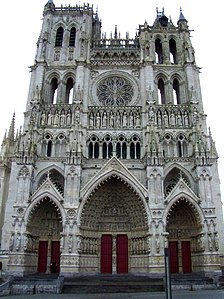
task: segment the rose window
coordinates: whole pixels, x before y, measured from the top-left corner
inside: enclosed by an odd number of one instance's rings
[[[128,104],[131,101],[134,94],[134,90],[130,82],[126,79],[121,77],[115,76],[113,77],[108,77],[101,81],[98,86],[97,89],[97,96],[99,100],[103,105],[120,106],[124,106]]]

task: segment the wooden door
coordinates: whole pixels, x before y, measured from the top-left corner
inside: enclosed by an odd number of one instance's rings
[[[181,244],[182,260],[182,269],[183,273],[190,273],[192,272],[191,257],[191,246],[190,241],[182,241]]]
[[[101,240],[101,273],[112,273],[112,235],[102,235]]]
[[[169,247],[170,263],[170,273],[178,273],[179,271],[178,254],[178,241],[169,241]]]
[[[41,273],[45,273],[47,270],[47,259],[48,245],[48,241],[39,241],[38,258],[38,272]]]
[[[59,273],[60,271],[60,241],[52,241],[51,244],[51,273]]]
[[[128,273],[128,239],[127,235],[117,235],[116,247],[117,261],[117,273]]]

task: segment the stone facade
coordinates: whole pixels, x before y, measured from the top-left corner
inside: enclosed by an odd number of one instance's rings
[[[223,220],[219,178],[217,168],[217,152],[210,132],[207,128],[200,87],[199,70],[196,64],[187,21],[181,12],[176,26],[159,10],[152,26],[145,23],[139,26],[137,35],[132,39],[127,35],[123,40],[115,29],[114,35],[107,39],[101,32],[101,21],[90,5],[55,7],[53,1],[49,0],[44,9],[42,27],[38,41],[34,64],[31,68],[31,78],[23,128],[15,137],[14,130],[14,117],[8,133],[2,143],[0,167],[1,231],[1,256],[4,271],[14,276],[37,272],[58,272],[62,275],[71,276],[75,273],[145,273],[159,276],[164,274],[164,247],[170,247],[171,272],[198,272],[213,275],[220,273],[220,256],[223,252]]]

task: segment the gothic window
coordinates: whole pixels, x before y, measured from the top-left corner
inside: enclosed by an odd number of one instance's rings
[[[66,136],[65,138],[64,134],[59,134],[56,139],[55,150],[55,156],[57,157],[61,157],[65,156],[66,150]]]
[[[125,159],[127,158],[127,140],[122,136],[120,136],[117,141],[116,148],[116,154],[118,158]]]
[[[42,144],[42,153],[43,155],[48,157],[52,156],[52,138],[50,134],[46,134],[44,137]]]
[[[64,30],[62,27],[60,27],[57,29],[55,43],[55,47],[62,47],[63,38]]]
[[[140,159],[141,155],[141,150],[140,141],[138,137],[136,136],[135,136],[131,139],[130,146],[130,158],[133,159]]]
[[[186,174],[182,172],[179,168],[175,167],[174,167],[167,175],[164,180],[164,188],[165,196],[169,196],[168,195],[172,190],[181,178],[190,186],[189,178],[188,178]]]
[[[177,64],[177,51],[176,46],[176,42],[173,38],[169,40],[169,44],[170,56],[170,62],[173,64]]]
[[[117,76],[111,76],[101,80],[97,88],[97,96],[99,100],[103,105],[118,106],[124,106],[128,104],[132,99],[134,94],[134,90],[132,84],[125,78]]]
[[[163,79],[160,78],[158,81],[158,103],[161,104],[165,104],[165,87]]]
[[[53,78],[51,81],[50,90],[50,103],[52,104],[56,104],[57,102],[57,96],[58,86],[58,82],[57,78]]]
[[[175,105],[180,104],[180,94],[179,81],[176,79],[174,79],[173,82],[173,97],[174,103]]]
[[[184,135],[180,134],[177,139],[177,156],[180,157],[186,157],[187,155],[187,146],[186,139]]]
[[[173,157],[174,155],[174,144],[172,136],[168,134],[167,133],[164,137],[163,146],[163,153],[165,157]]]
[[[92,136],[89,142],[88,147],[88,155],[91,160],[93,158],[98,159],[99,157],[99,140],[96,136]]]
[[[76,28],[74,27],[72,27],[70,33],[69,43],[69,47],[75,47],[76,32]]]
[[[113,151],[113,149],[112,140],[110,136],[106,136],[104,139],[103,144],[103,159],[107,159],[112,157]]]
[[[90,159],[93,158],[93,144],[90,140],[88,147],[88,156]]]
[[[67,103],[72,104],[73,100],[73,87],[74,83],[72,78],[69,78],[66,83],[66,88],[65,103]]]
[[[156,63],[161,64],[163,63],[163,59],[162,48],[162,43],[160,39],[158,37],[155,41],[155,45]]]
[[[39,186],[49,177],[49,178],[53,183],[57,189],[62,195],[63,197],[64,191],[64,178],[62,174],[55,169],[53,169],[49,171],[42,175],[38,183],[38,187]]]

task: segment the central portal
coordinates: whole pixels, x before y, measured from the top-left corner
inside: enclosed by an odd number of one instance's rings
[[[113,265],[113,256],[116,260],[116,273],[128,273],[128,239],[127,235],[126,235],[120,234],[122,235],[117,235],[116,237],[111,235],[102,235],[101,240],[101,273],[112,273]],[[114,244],[116,241],[116,245]]]
[[[81,242],[79,254],[80,254],[80,272],[122,273],[132,273],[135,269],[139,269],[138,265],[141,263],[143,253],[148,255],[146,237],[148,232],[147,213],[143,201],[133,189],[126,183],[118,177],[114,176],[108,178],[102,182],[95,192],[85,200],[81,211],[80,228]],[[148,265],[146,261],[145,265]]]

